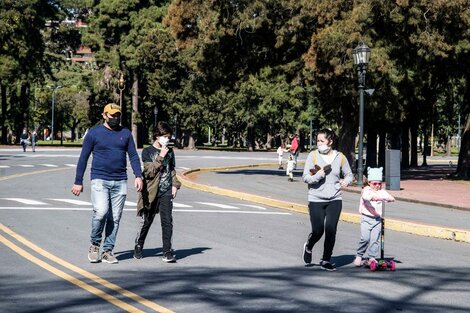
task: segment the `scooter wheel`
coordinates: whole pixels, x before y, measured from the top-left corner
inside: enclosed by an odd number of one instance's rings
[[[396,269],[396,265],[394,261],[390,261],[389,263],[389,267],[391,271],[395,271]]]
[[[376,260],[371,260],[370,263],[370,269],[371,271],[375,271],[377,269],[377,265],[378,265]]]

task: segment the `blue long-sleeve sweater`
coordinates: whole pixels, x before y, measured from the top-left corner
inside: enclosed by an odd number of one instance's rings
[[[91,179],[116,180],[127,180],[127,163],[126,152],[128,155],[135,177],[142,177],[141,167],[139,158],[131,133],[128,129],[121,127],[115,130],[110,130],[103,125],[99,125],[92,128],[85,137],[82,148],[76,171],[75,184],[79,185],[83,185],[83,177],[90,154],[93,153],[91,172]]]

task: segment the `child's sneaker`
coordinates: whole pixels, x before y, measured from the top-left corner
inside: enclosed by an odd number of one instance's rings
[[[88,254],[88,258],[91,263],[95,263],[100,262],[100,254],[99,256],[100,247],[95,245],[90,245],[89,251]]]
[[[106,263],[113,264],[119,263],[116,257],[114,255],[112,251],[107,251],[102,254],[102,261]]]
[[[321,269],[329,271],[335,271],[336,269],[334,265],[328,261],[323,261],[322,259],[321,264]]]
[[[353,263],[356,267],[359,267],[363,265],[364,264],[362,260],[362,257],[358,256],[357,255]]]
[[[312,260],[312,250],[308,250],[307,246],[307,242],[305,242],[303,248],[303,259],[306,264],[310,264]]]

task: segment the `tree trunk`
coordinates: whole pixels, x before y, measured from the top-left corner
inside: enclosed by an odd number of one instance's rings
[[[418,143],[417,138],[418,140],[418,134],[417,123],[411,123],[410,127],[411,141],[411,150],[410,167],[418,167]]]
[[[462,136],[458,162],[457,168],[454,176],[464,179],[470,179],[470,114],[468,114],[467,118],[467,122]]]
[[[5,123],[7,112],[7,104],[6,91],[6,87],[0,80],[0,90],[1,108],[0,123],[1,137],[0,141],[2,144],[6,144],[8,140],[7,139],[8,131],[6,127]]]
[[[132,135],[137,148],[141,148],[142,146],[140,142],[139,143],[138,128],[140,122],[139,101],[139,79],[137,74],[135,73],[133,77],[132,94],[132,110],[131,121]]]
[[[377,167],[377,131],[375,127],[372,127],[367,129],[367,139],[366,158],[366,168],[371,167]]]
[[[355,125],[351,123],[345,121],[342,125],[339,135],[338,144],[338,150],[344,154],[348,161],[350,165],[352,170],[357,173],[356,157],[355,152],[355,139],[357,134]]]
[[[427,161],[427,155],[429,148],[428,149],[429,141],[429,137],[427,127],[427,123],[425,123],[424,128],[424,132],[423,147],[422,152],[423,150],[423,161],[421,166],[425,166],[424,167],[428,166]],[[432,147],[431,148],[432,150]]]
[[[384,130],[380,130],[379,133],[379,145],[378,162],[378,166],[381,167],[385,167],[385,159],[386,141],[386,133]]]
[[[250,151],[254,151],[256,147],[255,136],[254,125],[251,123],[249,123],[247,127],[248,145],[248,150]]]
[[[401,143],[402,141],[401,152],[401,168],[403,169],[407,169],[410,167],[410,163],[409,159],[410,155],[409,148],[410,144],[409,143],[410,136],[409,135],[409,125],[407,121],[403,126],[402,133],[402,138]]]
[[[271,149],[272,149],[273,138],[274,138],[272,134],[271,133],[267,133],[266,136],[266,144],[265,146],[268,151]]]
[[[196,143],[192,133],[189,133],[188,138],[188,143],[187,148],[193,150],[197,149],[196,148]]]

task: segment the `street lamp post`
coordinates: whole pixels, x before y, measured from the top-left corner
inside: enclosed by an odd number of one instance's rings
[[[53,90],[52,95],[52,110],[51,127],[51,142],[53,145],[54,137],[54,113],[55,97],[55,93],[57,89],[63,88],[63,86],[60,86],[55,85],[51,86],[47,86]]]
[[[123,73],[121,71],[120,76],[118,83],[118,87],[120,92],[120,99],[119,97],[120,103],[120,109],[122,113],[122,102],[123,98],[122,95],[123,91],[125,88],[125,82]]]
[[[358,163],[358,176],[357,185],[362,188],[363,184],[363,146],[364,124],[364,96],[365,78],[367,67],[370,57],[370,48],[361,41],[353,51],[353,56],[354,64],[357,68],[358,74],[359,103],[359,140]]]

